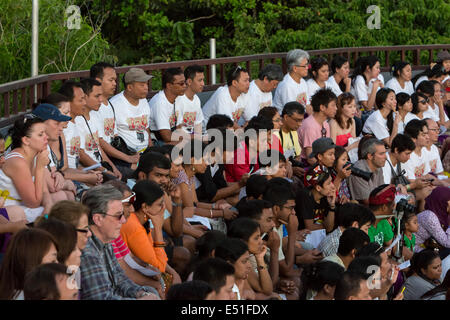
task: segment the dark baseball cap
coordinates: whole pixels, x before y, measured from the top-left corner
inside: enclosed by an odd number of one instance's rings
[[[331,138],[319,138],[312,143],[312,151],[310,155],[309,154],[309,158],[312,158],[319,154],[323,153],[330,149],[335,148],[336,146]]]
[[[32,112],[32,114],[41,119],[44,121],[49,120],[49,119],[54,120],[60,122],[70,121],[72,118],[68,116],[66,116],[62,114],[61,113],[57,107],[51,104],[39,104]]]

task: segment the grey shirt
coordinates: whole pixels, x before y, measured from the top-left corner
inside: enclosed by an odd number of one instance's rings
[[[423,294],[436,287],[437,286],[419,276],[413,275],[408,278],[405,283],[404,300],[420,300]]]
[[[382,168],[378,168],[373,174],[370,180],[368,181],[365,180],[352,174],[349,178],[349,186],[352,199],[357,200],[368,200],[371,191],[380,185],[384,184],[384,177]],[[371,172],[371,171],[368,165],[367,160],[362,159],[357,161],[354,165],[355,167],[367,172]]]

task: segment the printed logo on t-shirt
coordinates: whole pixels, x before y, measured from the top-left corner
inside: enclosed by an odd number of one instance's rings
[[[236,122],[238,122],[240,119],[243,113],[244,109],[245,108],[240,108],[238,109],[232,113],[233,120]]]
[[[184,124],[189,127],[193,127],[195,123],[197,112],[185,112],[183,115],[183,124]]]
[[[114,131],[115,125],[114,118],[105,118],[104,121],[104,132],[105,136],[112,136],[114,135]]]
[[[133,131],[144,132],[148,125],[148,119],[146,115],[143,115],[139,117],[131,118],[131,117],[126,119],[126,122],[130,131]]]
[[[423,174],[424,176],[425,168],[425,164],[423,164],[417,167],[415,167],[414,172],[416,178],[421,177]]]
[[[430,171],[436,173],[437,165],[437,159],[433,159],[435,160],[432,160],[429,162],[430,166]]]
[[[80,147],[80,137],[78,136],[74,137],[70,140],[70,147],[69,151],[70,155],[74,155],[78,156],[79,155]]]
[[[306,106],[307,102],[307,96],[306,92],[302,92],[304,93],[300,93],[297,97],[296,101],[300,103],[305,106]]]
[[[92,137],[90,133],[86,135],[85,140],[85,150],[88,151],[97,151],[98,149],[98,131],[97,131],[93,133],[94,140]]]
[[[384,233],[382,232],[380,232],[374,235],[374,242],[380,245],[381,246],[385,245],[384,244]]]
[[[259,108],[260,110],[265,107],[271,106],[271,104],[272,106],[271,101],[265,101],[267,102],[263,102],[259,104]]]
[[[177,110],[176,109],[175,113],[172,114],[169,120],[169,124],[171,128],[175,127],[176,126],[177,118],[178,120],[179,111]]]

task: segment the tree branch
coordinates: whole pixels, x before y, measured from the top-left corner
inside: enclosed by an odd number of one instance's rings
[[[204,19],[209,19],[215,16],[216,15],[215,13],[209,16],[205,16],[196,18],[186,21],[188,23]]]

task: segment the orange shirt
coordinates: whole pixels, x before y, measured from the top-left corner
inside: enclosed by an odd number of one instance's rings
[[[121,236],[133,254],[143,261],[157,268],[162,272],[165,272],[168,259],[166,254],[164,248],[157,248],[153,247],[153,241],[151,233],[147,233],[144,227],[134,213],[131,214],[126,223],[121,228]]]

